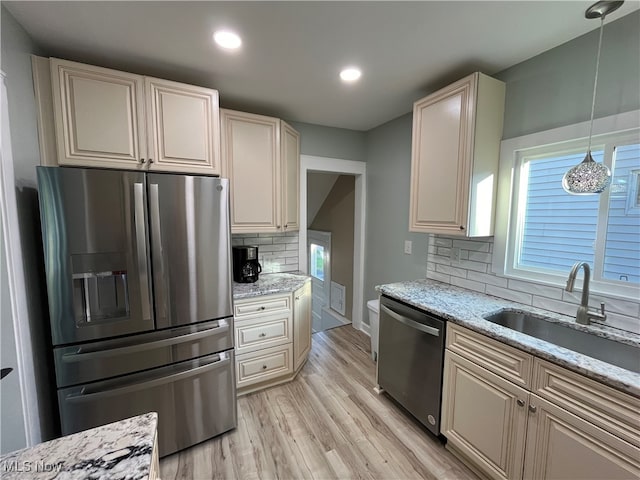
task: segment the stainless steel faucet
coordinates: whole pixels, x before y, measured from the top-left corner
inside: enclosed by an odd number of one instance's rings
[[[572,292],[577,274],[580,268],[582,267],[584,271],[584,275],[581,302],[576,315],[576,322],[585,325],[589,325],[592,319],[596,319],[602,321],[606,321],[605,306],[604,302],[601,302],[600,308],[600,312],[590,311],[588,306],[589,298],[590,266],[585,262],[576,262],[570,271],[565,290],[568,292]]]

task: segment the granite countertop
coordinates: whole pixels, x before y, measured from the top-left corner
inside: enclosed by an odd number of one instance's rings
[[[311,277],[301,272],[292,272],[288,273],[273,273],[261,274],[256,282],[252,283],[233,283],[233,296],[234,300],[238,300],[248,298],[264,295],[290,293],[298,289],[311,280]]]
[[[640,397],[640,374],[604,362],[485,320],[483,315],[506,309],[533,313],[544,317],[551,322],[562,323],[570,327],[624,343],[640,346],[640,335],[601,325],[594,324],[587,326],[576,324],[574,318],[454,286],[433,280],[424,279],[414,281],[402,282],[378,286],[376,290],[381,293],[440,316],[445,319],[562,366],[617,389]]]
[[[20,479],[49,480],[78,480],[82,479],[103,480],[140,480],[147,479],[150,472],[157,425],[157,414],[153,412],[76,433],[7,454],[0,457],[0,477],[4,480]]]

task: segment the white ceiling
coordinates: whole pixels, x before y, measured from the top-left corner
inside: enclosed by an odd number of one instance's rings
[[[492,74],[599,27],[599,20],[586,20],[583,13],[592,1],[544,1],[296,2],[156,2],[2,2],[42,49],[43,54],[218,88],[222,106],[277,116],[290,120],[366,131],[411,110],[413,101],[477,69]],[[222,27],[234,29],[243,37],[242,50],[234,55],[221,51],[211,41],[213,31]],[[358,84],[344,85],[337,77],[341,67],[350,64],[358,65],[364,74]],[[609,22],[640,8],[639,0],[627,0],[621,9],[606,18]]]

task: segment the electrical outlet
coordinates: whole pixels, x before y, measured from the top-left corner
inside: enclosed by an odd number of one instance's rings
[[[406,240],[404,243],[404,253],[410,255],[412,254],[412,241]]]
[[[450,260],[456,262],[460,260],[460,248],[458,247],[452,247],[450,251]]]

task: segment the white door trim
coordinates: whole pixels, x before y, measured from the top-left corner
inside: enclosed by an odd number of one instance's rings
[[[354,175],[355,179],[354,239],[353,292],[352,324],[355,329],[362,330],[364,305],[364,274],[366,207],[366,166],[364,162],[306,155],[301,155],[300,182],[300,220],[299,243],[299,261],[300,269],[306,273],[308,260],[307,255],[307,172],[324,172]]]
[[[11,144],[6,85],[4,72],[0,72],[1,84],[0,108],[1,112],[0,163],[0,207],[2,216],[5,251],[0,254],[6,256],[8,280],[8,285],[16,347],[18,368],[16,373],[19,379],[25,428],[25,435],[27,446],[31,446],[42,441],[41,435],[33,354],[30,336],[27,300],[25,292],[26,285],[22,259],[22,250],[15,192],[16,188]]]

